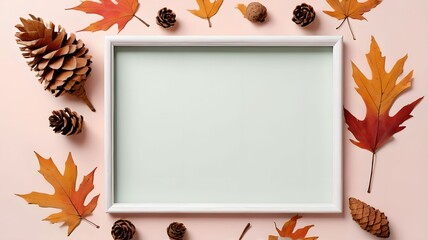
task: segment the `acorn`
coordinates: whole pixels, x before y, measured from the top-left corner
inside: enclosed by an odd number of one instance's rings
[[[264,22],[267,16],[267,9],[265,6],[258,2],[252,2],[247,6],[246,13],[246,17],[249,21],[254,22]]]

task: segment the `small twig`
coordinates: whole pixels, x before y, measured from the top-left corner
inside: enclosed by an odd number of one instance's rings
[[[142,19],[139,17],[135,15],[133,16],[135,17],[148,27],[150,27],[150,25]]]
[[[251,228],[251,224],[249,222],[244,229],[241,235],[240,236],[239,240],[242,240],[247,231]]]
[[[89,220],[85,218],[82,218],[80,219],[84,220],[97,228],[100,228],[100,226]]]

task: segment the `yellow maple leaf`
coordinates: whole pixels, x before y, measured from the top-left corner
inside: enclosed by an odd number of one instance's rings
[[[213,27],[210,20],[219,10],[223,2],[223,0],[213,0],[213,3],[209,0],[196,0],[198,4],[199,8],[199,10],[188,10],[188,11],[197,16],[204,19],[208,19],[209,27]]]
[[[360,20],[366,20],[366,18],[362,15],[367,12],[374,8],[382,2],[382,0],[368,0],[364,2],[358,2],[358,0],[326,0],[328,4],[332,7],[334,11],[322,11],[328,15],[338,19],[339,20],[343,20],[342,22],[336,29],[340,28],[346,20],[349,27],[354,40],[355,40],[355,37],[350,26],[349,18]]]
[[[43,220],[49,221],[52,223],[58,223],[62,222],[68,226],[68,234],[69,236],[80,223],[82,219],[88,221],[98,228],[100,227],[85,218],[86,217],[92,214],[97,205],[99,195],[93,197],[91,201],[85,206],[84,203],[87,196],[94,188],[93,181],[95,169],[84,177],[77,191],[76,190],[77,167],[74,162],[70,152],[65,165],[64,174],[61,174],[51,158],[46,159],[35,153],[38,159],[40,167],[39,173],[53,186],[55,191],[53,195],[37,192],[32,192],[28,194],[15,194],[18,196],[23,198],[30,204],[36,204],[44,208],[48,207],[60,209],[63,211],[52,214]]]

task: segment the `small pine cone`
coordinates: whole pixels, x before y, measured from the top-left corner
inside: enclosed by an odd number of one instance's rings
[[[111,234],[114,240],[131,240],[133,237],[136,231],[135,227],[130,221],[119,219],[121,220],[117,220],[112,227]]]
[[[88,54],[88,50],[82,40],[77,40],[74,34],[67,35],[64,28],[58,26],[57,32],[53,23],[45,23],[42,18],[38,18],[30,14],[30,19],[19,18],[22,23],[15,26],[19,31],[15,34],[17,44],[21,45],[20,49],[24,58],[29,59],[27,63],[33,71],[36,71],[39,82],[43,84],[45,89],[49,91],[56,97],[60,96],[66,93],[80,97],[94,112],[95,110],[87,97],[84,86],[91,71],[90,65],[92,56]]]
[[[264,22],[267,16],[267,10],[265,6],[258,2],[252,2],[247,6],[246,13],[246,17],[249,21],[254,22]]]
[[[167,233],[170,239],[173,240],[183,240],[186,230],[186,228],[183,223],[174,222],[170,224],[167,229]]]
[[[381,238],[386,238],[390,237],[389,222],[387,218],[384,213],[357,199],[351,197],[349,200],[349,205],[351,212],[351,214],[355,222],[359,224],[361,228],[374,235]]]
[[[304,27],[308,25],[313,22],[316,16],[316,14],[312,6],[309,5],[305,3],[301,3],[303,4],[296,6],[295,10],[293,12],[293,16],[292,21],[301,26],[302,27]]]
[[[83,116],[82,116],[75,112],[72,112],[69,108],[65,108],[65,110],[62,110],[52,111],[52,115],[49,117],[50,127],[54,129],[52,130],[56,133],[60,133],[63,135],[67,135],[67,136],[80,133],[82,131],[83,125]]]
[[[163,26],[162,27],[167,29],[172,27],[175,25],[176,21],[176,15],[172,10],[165,7],[158,11],[158,16],[156,17],[156,21],[159,26]]]

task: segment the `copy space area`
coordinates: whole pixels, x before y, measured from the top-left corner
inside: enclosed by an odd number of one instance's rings
[[[331,203],[333,196],[333,82],[332,47],[153,47],[124,47],[115,47],[114,74],[114,159],[114,174],[115,202],[123,203]]]

